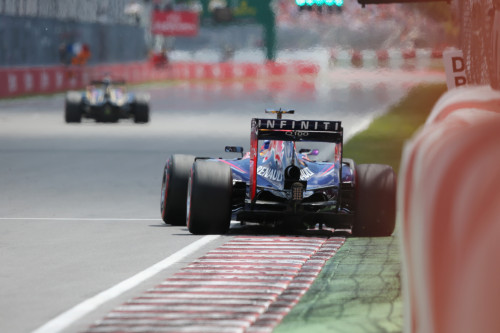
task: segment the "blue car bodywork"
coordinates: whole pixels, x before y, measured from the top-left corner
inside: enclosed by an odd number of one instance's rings
[[[332,122],[305,120],[298,121],[278,119],[252,119],[251,150],[240,158],[234,159],[208,159],[229,165],[231,169],[233,185],[232,202],[232,218],[239,221],[269,224],[291,224],[295,227],[309,227],[317,224],[335,227],[351,227],[353,217],[354,183],[355,169],[352,160],[342,160],[343,130],[340,122]],[[328,161],[316,161],[309,150],[298,150],[297,142],[326,142],[332,145],[332,153]],[[241,147],[226,147],[226,151],[242,151]]]
[[[282,119],[281,114],[294,112],[279,110],[265,110],[278,115],[277,119],[252,119],[249,151],[245,154],[242,147],[226,146],[226,152],[241,153],[241,158],[206,158],[174,153],[168,158],[163,171],[161,194],[161,216],[164,223],[182,226],[186,225],[192,234],[222,234],[228,232],[231,220],[297,229],[326,226],[335,229],[349,229],[355,236],[391,236],[395,227],[396,203],[396,175],[391,166],[380,164],[355,164],[353,160],[343,158],[343,129],[340,121],[296,120]],[[317,149],[310,149],[310,145],[323,145],[322,151],[319,155]]]

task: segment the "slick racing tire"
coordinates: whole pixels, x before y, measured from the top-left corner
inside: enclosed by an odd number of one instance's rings
[[[138,95],[134,103],[134,116],[134,122],[137,123],[148,123],[149,121],[149,100],[147,96],[139,95]]]
[[[219,162],[198,160],[194,163],[192,168],[188,186],[187,210],[187,222],[188,230],[194,234],[225,234],[229,229],[231,217],[232,183],[232,174],[229,166]]]
[[[74,91],[71,91],[66,94],[65,103],[65,119],[66,123],[81,123],[82,115],[82,93]]]
[[[186,225],[186,209],[187,187],[192,165],[195,159],[195,156],[174,154],[170,156],[164,168],[161,192],[161,215],[164,222],[173,225]]]
[[[364,236],[369,237],[390,236],[393,232],[395,227],[396,205],[396,176],[394,170],[389,165],[371,164],[361,164],[356,166],[356,185],[355,222],[352,232],[353,236]]]

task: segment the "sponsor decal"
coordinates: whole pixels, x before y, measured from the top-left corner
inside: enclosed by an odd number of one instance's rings
[[[40,86],[42,90],[48,90],[50,86],[50,77],[48,73],[44,72],[42,72],[40,78]]]
[[[82,75],[82,83],[84,84],[88,84],[90,81],[89,73],[85,72],[83,72]]]
[[[304,181],[309,179],[314,176],[314,172],[313,172],[307,167],[300,170],[300,180]]]
[[[9,92],[12,93],[17,92],[18,88],[17,81],[17,75],[13,74],[8,74],[8,82]]]
[[[257,170],[257,174],[263,177],[271,180],[280,182],[283,181],[283,173],[279,170],[263,166],[258,166]],[[314,176],[314,173],[307,167],[300,170],[300,180],[304,181],[309,179]]]
[[[25,91],[32,91],[34,87],[34,82],[33,75],[30,73],[25,73],[24,76],[24,83]]]
[[[309,136],[309,132],[305,131],[288,131],[284,133],[288,136],[297,137],[305,137]]]
[[[63,85],[64,74],[61,72],[56,72],[56,88],[58,89],[62,87]]]
[[[341,122],[337,121],[313,121],[303,120],[299,121],[291,120],[269,119],[256,119],[257,127],[259,129],[287,130],[293,130],[296,132],[293,134],[301,133],[301,131],[337,131],[341,130]]]
[[[214,65],[213,69],[212,70],[212,74],[213,74],[215,78],[220,78],[222,73],[222,71],[219,65]]]
[[[196,78],[200,78],[203,77],[204,71],[204,67],[200,65],[195,68],[196,74]]]
[[[265,178],[275,181],[282,181],[283,179],[283,173],[275,169],[270,169],[272,168],[262,166],[258,166],[257,170],[257,174]]]

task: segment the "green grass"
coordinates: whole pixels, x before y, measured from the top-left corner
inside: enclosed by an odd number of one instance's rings
[[[412,136],[415,131],[424,123],[437,100],[446,90],[446,84],[430,84],[414,87],[400,103],[392,107],[388,113],[374,120],[369,127],[369,128],[355,136],[344,145],[344,157],[352,158],[357,164],[366,163],[378,163],[391,165],[398,173],[402,149],[405,141]]]
[[[320,274],[308,291],[291,311],[275,329],[273,333],[388,333],[399,333],[403,331],[403,304],[401,296],[400,273],[399,242],[396,237],[381,237],[379,238],[348,238],[345,243],[323,268]]]
[[[401,287],[400,274],[401,268],[398,235],[390,237],[368,238],[347,238],[345,243],[333,257],[327,262],[309,290],[272,333],[307,333],[311,332],[324,333],[330,332],[341,333],[399,333],[403,331],[403,302],[401,296]],[[403,143],[424,123],[438,98],[446,91],[445,84],[420,85],[411,90],[401,102],[390,109],[387,114],[375,120],[368,128],[351,139],[344,147],[344,156],[352,158],[358,163],[376,163],[389,164],[398,171]]]

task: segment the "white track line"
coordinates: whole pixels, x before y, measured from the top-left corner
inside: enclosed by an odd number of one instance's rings
[[[131,277],[104,291],[84,301],[51,320],[31,333],[55,333],[60,332],[103,304],[115,298],[138,285],[144,281],[152,277],[161,271],[185,258],[210,242],[221,236],[218,235],[209,235],[201,238],[161,261]]]

